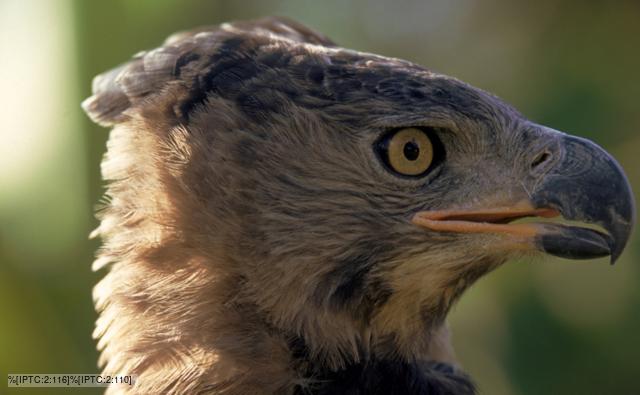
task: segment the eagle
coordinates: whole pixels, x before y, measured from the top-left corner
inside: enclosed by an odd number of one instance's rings
[[[341,48],[325,36],[291,20],[275,17],[203,28],[171,35],[161,47],[136,54],[130,61],[93,79],[93,93],[82,105],[91,120],[111,129],[101,170],[108,187],[98,212],[99,226],[92,234],[104,240],[92,268],[109,270],[93,291],[98,317],[94,334],[104,375],[135,375],[135,386],[112,384],[107,393],[231,394],[475,394],[474,384],[456,361],[446,321],[448,311],[470,284],[514,257],[554,255],[574,260],[610,256],[612,264],[620,255],[629,239],[635,219],[634,198],[623,170],[611,156],[594,143],[532,122],[494,95],[407,61]]]

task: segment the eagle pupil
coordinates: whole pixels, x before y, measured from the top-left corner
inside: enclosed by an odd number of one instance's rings
[[[408,142],[404,145],[403,152],[405,157],[410,161],[414,161],[419,158],[420,150],[418,146],[414,140]]]

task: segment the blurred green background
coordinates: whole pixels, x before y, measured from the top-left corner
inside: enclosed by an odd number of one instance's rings
[[[91,334],[95,318],[90,289],[102,274],[89,271],[97,240],[88,241],[88,233],[98,224],[91,214],[103,191],[98,168],[108,132],[90,123],[80,110],[79,102],[90,94],[91,77],[128,59],[135,52],[157,46],[169,33],[194,26],[275,14],[290,16],[330,36],[345,47],[408,59],[497,94],[535,121],[569,133],[593,139],[619,159],[636,191],[640,192],[640,2],[466,0],[412,1],[299,1],[125,0],[99,1],[45,0],[0,0],[0,374],[13,373],[95,373],[97,356]],[[480,281],[466,294],[450,316],[458,357],[485,394],[640,394],[640,245],[638,232],[615,268],[606,259],[584,262],[547,259],[535,262],[513,262]],[[70,390],[13,389],[11,393],[66,393]],[[73,393],[99,393],[94,389],[75,389]],[[0,394],[8,389],[3,382]]]

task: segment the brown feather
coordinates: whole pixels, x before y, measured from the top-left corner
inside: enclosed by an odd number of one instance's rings
[[[136,393],[292,394],[301,389],[312,391],[327,373],[366,363],[372,356],[417,364],[428,379],[469,394],[471,386],[461,371],[443,374],[421,364],[435,359],[456,365],[444,319],[452,303],[468,285],[506,259],[503,255],[469,256],[459,246],[481,243],[475,239],[435,235],[431,241],[452,247],[429,247],[422,232],[408,225],[406,214],[425,204],[440,205],[444,195],[416,195],[417,186],[382,172],[369,150],[379,130],[418,122],[417,109],[432,105],[432,119],[458,127],[492,118],[499,123],[511,122],[517,113],[491,96],[448,77],[439,76],[408,62],[337,48],[329,39],[292,21],[277,18],[230,24],[173,35],[162,47],[136,55],[130,62],[95,78],[93,95],[82,104],[92,120],[112,128],[102,169],[110,202],[99,214],[101,224],[95,233],[105,241],[93,268],[109,267],[108,273],[93,291],[100,317],[95,330],[104,374],[137,374]],[[472,150],[487,144],[470,134],[463,149]],[[292,345],[303,339],[302,358]],[[127,389],[115,386],[108,391],[116,393]]]

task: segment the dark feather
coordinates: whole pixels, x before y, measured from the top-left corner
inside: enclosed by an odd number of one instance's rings
[[[234,53],[241,54],[241,46],[247,37],[271,37],[277,40],[285,40],[333,47],[333,42],[323,35],[287,18],[277,17],[270,17],[251,22],[226,23],[218,26],[205,27],[186,32],[177,33],[168,38],[163,46],[153,50],[140,52],[133,59],[119,67],[95,77],[93,84],[93,95],[84,101],[82,106],[92,120],[104,126],[111,126],[126,119],[128,109],[169,84],[178,83],[196,92],[192,94],[202,96],[199,101],[203,100],[207,90],[201,91],[202,78],[217,79],[233,78],[242,79],[247,75],[220,75],[220,69],[234,64],[234,70],[228,73],[236,73]],[[217,60],[228,57],[225,62],[218,64]],[[203,69],[210,69],[206,74]]]

